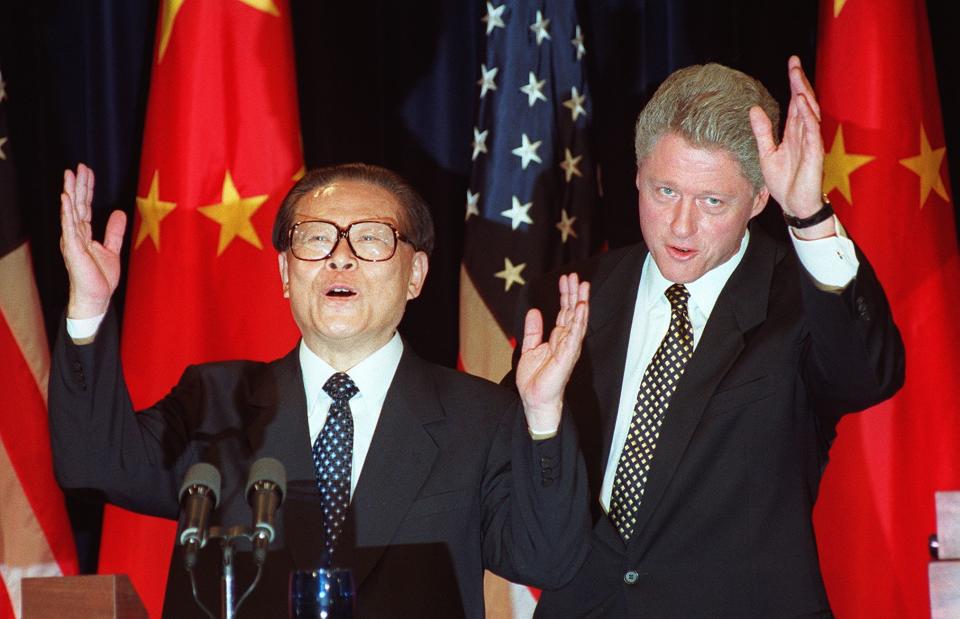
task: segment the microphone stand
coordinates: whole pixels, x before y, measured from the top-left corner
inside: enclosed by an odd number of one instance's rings
[[[236,602],[236,587],[234,571],[235,541],[242,539],[253,541],[257,533],[253,528],[236,525],[237,526],[225,527],[213,526],[208,529],[207,539],[220,539],[222,556],[221,567],[220,594],[221,608],[220,619],[234,619],[240,605],[252,591],[259,581],[263,565],[258,564],[256,577],[242,597]]]

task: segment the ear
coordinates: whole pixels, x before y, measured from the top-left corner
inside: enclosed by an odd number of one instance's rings
[[[641,179],[640,176],[640,168],[638,164],[637,171],[635,178],[635,185],[638,191],[640,190]]]
[[[407,299],[408,301],[418,297],[420,294],[426,278],[429,268],[429,260],[427,254],[421,251],[416,251],[412,260],[409,280],[408,284]]]
[[[289,298],[289,286],[288,265],[286,253],[278,253],[278,265],[282,284],[283,296],[285,298]]]
[[[750,217],[751,219],[761,213],[767,204],[770,194],[766,186],[763,186],[754,197]]]

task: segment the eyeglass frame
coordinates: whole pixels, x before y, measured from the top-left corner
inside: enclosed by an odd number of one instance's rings
[[[294,222],[288,230],[288,244],[291,254],[300,261],[317,262],[328,259],[333,255],[342,239],[346,239],[349,248],[352,254],[356,259],[366,262],[383,262],[391,259],[395,256],[398,245],[397,241],[402,241],[409,244],[416,251],[420,251],[414,243],[391,223],[374,219],[369,219],[354,221],[342,228],[333,221],[320,219],[307,219]],[[393,233],[395,240],[392,253],[388,257],[375,260],[364,258],[358,255],[349,237],[350,230],[355,224],[375,223],[387,226]],[[293,233],[298,226],[306,223],[324,223],[332,225],[337,230],[337,237],[330,250],[325,256],[318,258],[302,258],[293,251]]]

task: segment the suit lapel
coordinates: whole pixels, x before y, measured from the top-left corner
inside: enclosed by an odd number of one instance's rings
[[[252,461],[265,456],[276,458],[284,465],[288,480],[314,480],[307,416],[307,406],[297,347],[282,358],[270,364],[249,382],[250,417],[245,429],[252,455]]]
[[[707,403],[712,396],[717,386],[744,348],[744,334],[765,320],[771,280],[776,259],[776,245],[758,230],[752,230],[750,242],[745,256],[724,287],[706,324],[701,340],[688,364],[673,396],[664,422],[638,516],[637,526],[628,548],[631,556],[641,556],[650,542],[650,536],[644,535],[644,529],[648,525],[674,474],[701,419]]]
[[[396,530],[431,470],[438,448],[432,434],[444,424],[444,415],[428,365],[411,352],[409,345],[405,343],[404,352],[389,390],[351,504],[335,554],[336,564],[352,569],[355,586],[359,587],[392,540]]]
[[[595,393],[597,410],[602,412],[602,425],[600,470],[601,480],[604,466],[608,458],[616,421],[632,322],[642,268],[647,252],[644,245],[632,246],[602,280],[592,282],[591,314],[581,359],[589,360],[588,378],[590,386],[579,384],[578,389],[589,389]]]

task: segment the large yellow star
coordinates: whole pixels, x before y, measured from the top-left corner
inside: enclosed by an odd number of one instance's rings
[[[860,167],[876,158],[868,155],[851,154],[846,152],[842,129],[842,125],[838,124],[834,140],[830,151],[824,155],[824,169],[823,194],[829,194],[834,188],[838,189],[848,204],[852,204],[852,198],[849,175]]]
[[[228,170],[225,174],[222,190],[222,202],[197,208],[204,215],[220,224],[220,230],[217,254],[219,256],[232,241],[235,237],[239,237],[257,248],[262,250],[262,245],[251,221],[252,216],[268,198],[267,194],[248,197],[241,197]]]
[[[147,196],[143,198],[136,196],[136,202],[137,208],[141,216],[141,220],[134,246],[136,248],[149,236],[153,242],[156,250],[160,250],[160,222],[177,206],[175,202],[160,201],[159,196],[159,171],[155,170]]]
[[[941,164],[945,156],[945,146],[937,149],[931,149],[929,142],[922,124],[920,130],[920,154],[913,157],[901,159],[900,163],[920,176],[920,206],[922,209],[932,189],[946,201],[950,202],[940,171]]]
[[[505,283],[505,291],[509,291],[513,284],[525,285],[525,281],[521,275],[522,270],[526,267],[526,263],[522,263],[514,266],[510,259],[505,257],[504,260],[504,270],[496,273],[494,277],[504,279]]]
[[[162,61],[171,36],[175,20],[179,12],[186,0],[163,0],[161,11],[161,39],[158,58],[158,62]],[[272,0],[238,0],[251,7],[274,16],[279,16],[279,11]]]

